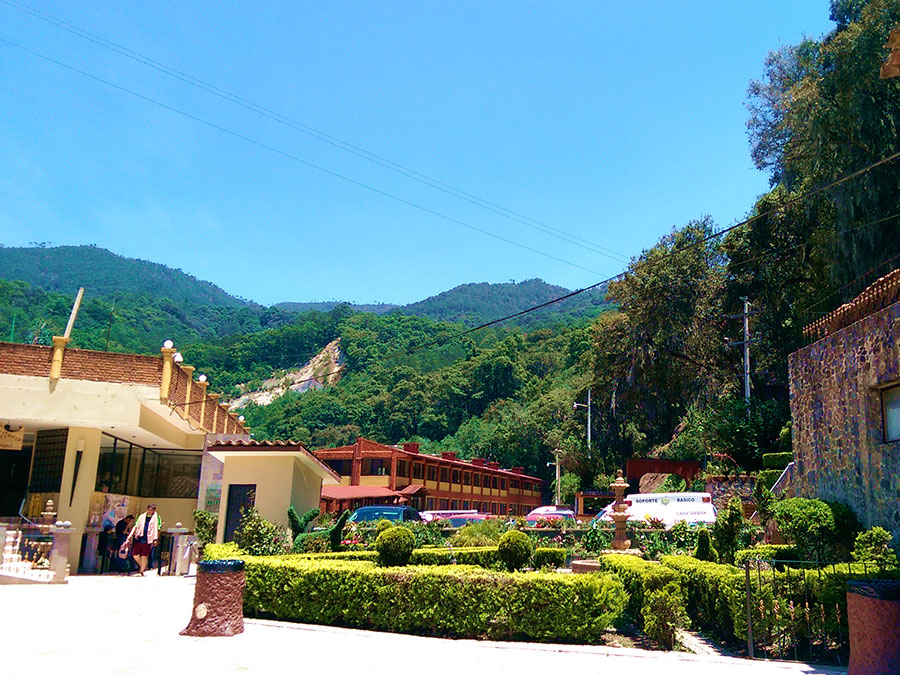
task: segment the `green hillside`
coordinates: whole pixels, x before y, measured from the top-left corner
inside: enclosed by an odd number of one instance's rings
[[[273,304],[273,308],[299,313],[310,311],[328,312],[341,305],[347,305],[355,311],[362,312],[368,312],[378,314],[387,314],[400,306],[398,305],[384,303],[368,304],[361,304],[347,303],[336,301],[326,301],[324,302],[284,302]]]
[[[35,287],[67,294],[76,292],[79,287],[85,287],[87,297],[111,297],[121,293],[134,294],[146,294],[154,297],[177,298],[180,303],[210,307],[243,307],[252,304],[232,296],[213,284],[158,263],[123,257],[95,245],[74,246],[14,248],[0,246],[0,279],[24,281]]]

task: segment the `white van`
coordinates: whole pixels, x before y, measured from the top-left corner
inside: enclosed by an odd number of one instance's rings
[[[685,521],[689,524],[715,522],[716,512],[710,492],[677,492],[675,493],[656,493],[627,495],[624,500],[629,521],[645,521],[649,518],[660,519],[669,528],[679,521]],[[611,522],[612,505],[607,505],[595,519]]]

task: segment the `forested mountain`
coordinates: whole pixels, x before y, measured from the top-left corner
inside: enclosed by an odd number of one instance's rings
[[[531,308],[570,293],[569,289],[549,284],[538,278],[519,282],[493,284],[485,283],[465,284],[418,302],[403,306],[400,310],[403,314],[427,317],[440,321],[458,322],[470,326],[478,325]],[[554,319],[559,320],[588,317],[592,318],[611,306],[605,299],[605,289],[598,288],[515,319],[510,323],[525,327],[535,326]]]
[[[401,306],[387,303],[365,304],[346,303],[337,301],[327,301],[325,302],[284,302],[273,304],[273,308],[299,313],[311,311],[327,312],[341,305],[348,305],[353,311],[381,314],[388,313]]]
[[[189,305],[237,308],[253,304],[230,295],[215,285],[161,264],[120,256],[98,246],[84,246],[35,247],[21,248],[0,246],[0,279],[24,281],[34,287],[66,294],[74,294],[79,287],[85,287],[87,297],[114,297],[119,294],[144,294],[159,298],[168,298]]]

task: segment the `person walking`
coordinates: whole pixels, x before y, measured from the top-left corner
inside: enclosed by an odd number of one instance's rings
[[[147,568],[153,547],[158,544],[161,520],[157,513],[155,504],[149,504],[146,511],[138,517],[128,536],[128,541],[131,545],[132,555],[139,567],[138,572],[142,577]]]
[[[117,522],[115,528],[115,568],[117,572],[131,572],[138,567],[132,558],[129,551],[123,552],[123,546],[126,542],[135,520],[134,516],[130,514]]]

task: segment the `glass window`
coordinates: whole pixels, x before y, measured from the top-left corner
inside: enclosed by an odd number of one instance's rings
[[[900,440],[900,386],[896,386],[882,391],[882,396],[884,416],[885,442],[892,442]]]
[[[469,510],[470,508],[470,501],[468,500],[463,500],[462,504],[462,508],[465,510]]]
[[[481,474],[477,473],[473,474],[473,486],[478,487],[482,486],[481,485]]]
[[[514,479],[510,481],[510,488],[513,489],[519,489],[519,481],[515,479]]]
[[[352,460],[346,459],[327,459],[323,462],[336,473],[341,476],[350,476],[352,471]]]
[[[449,503],[447,499],[440,499],[439,502],[439,509],[437,510],[448,510],[449,508]]]
[[[506,490],[506,487],[507,481],[505,478],[501,478],[500,481],[500,489],[504,491]]]
[[[381,476],[386,475],[386,461],[382,459],[363,459],[361,463],[361,475],[372,475]]]
[[[440,471],[440,481],[443,482],[449,482],[449,469],[447,468],[441,468]]]
[[[504,504],[500,504],[500,515],[506,515],[507,510],[507,506],[504,502]]]
[[[460,483],[460,471],[458,470],[453,470],[452,473],[452,481],[455,485]]]
[[[498,489],[499,487],[499,480],[497,476],[493,476],[492,479],[492,489]]]
[[[429,465],[427,469],[427,480],[432,481],[437,481],[437,466]]]
[[[459,506],[458,505],[458,500],[451,500],[450,505],[450,509],[453,510],[458,510]]]
[[[471,483],[471,473],[469,472],[463,472],[463,485],[470,485]]]
[[[424,465],[420,463],[412,463],[412,479],[422,479],[423,477]]]
[[[401,460],[397,464],[397,475],[401,477],[408,477],[409,473],[409,462]]]
[[[192,453],[185,451],[157,451],[148,449],[144,451],[145,460],[141,473],[140,496],[166,498],[195,498],[198,494],[202,457],[201,453]]]

